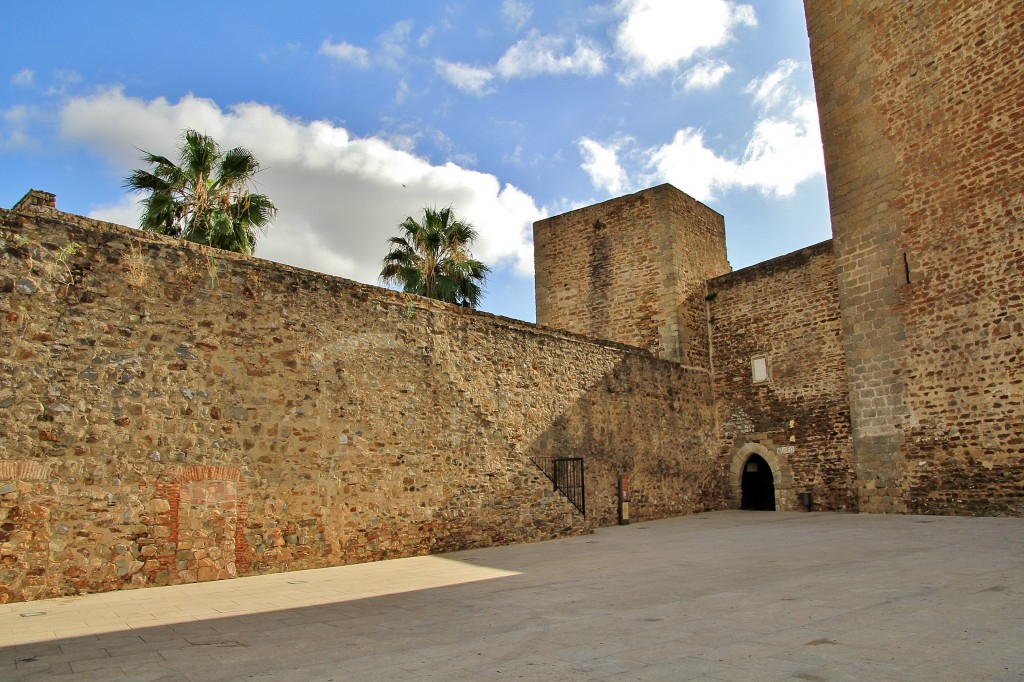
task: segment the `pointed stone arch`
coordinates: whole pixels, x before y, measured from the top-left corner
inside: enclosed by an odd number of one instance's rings
[[[762,443],[754,442],[747,442],[735,449],[730,466],[728,484],[727,488],[729,508],[734,509],[740,509],[742,497],[742,481],[744,466],[751,455],[758,455],[767,463],[772,472],[775,495],[775,510],[788,510],[794,508],[789,502],[791,495],[792,482],[786,462],[780,461],[780,457],[774,449]]]

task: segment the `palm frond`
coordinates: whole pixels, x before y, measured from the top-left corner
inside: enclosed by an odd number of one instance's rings
[[[182,166],[192,177],[208,179],[220,155],[219,148],[214,139],[209,136],[192,129],[183,132],[183,140],[179,150]]]
[[[164,191],[154,191],[147,199],[142,200],[143,210],[141,229],[175,237],[181,237],[181,227],[178,219],[178,207],[171,194]]]
[[[219,184],[232,185],[240,183],[247,183],[259,169],[259,164],[251,152],[243,147],[237,147],[226,152],[220,162],[217,172],[217,180]]]
[[[251,255],[255,248],[257,231],[265,232],[277,214],[277,208],[266,195],[250,192],[249,185],[260,166],[252,153],[240,146],[223,153],[212,137],[191,129],[182,132],[178,165],[165,156],[144,152],[142,160],[152,167],[150,171],[136,170],[124,180],[124,186],[132,191],[150,194],[143,201],[142,228],[195,242]]]
[[[148,171],[137,169],[124,179],[123,185],[128,189],[134,192],[154,191],[165,192],[170,190],[170,185],[165,179]]]
[[[482,298],[484,281],[489,268],[473,258],[469,248],[478,235],[471,224],[457,219],[452,206],[439,209],[425,207],[420,221],[410,216],[398,225],[404,235],[389,238],[387,242],[391,249],[383,260],[380,278],[382,283],[402,286],[404,291],[415,293],[448,302],[476,308]]]

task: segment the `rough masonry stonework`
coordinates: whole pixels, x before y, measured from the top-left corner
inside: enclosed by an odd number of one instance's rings
[[[639,520],[721,507],[709,375],[625,346],[594,341],[411,296],[180,242],[56,211],[52,195],[34,191],[15,210],[0,214],[0,600],[19,600],[82,592],[213,579],[556,537],[616,521],[618,475],[629,474],[634,490],[633,513]],[[585,456],[587,517],[554,488],[533,460]]]
[[[619,476],[629,476],[634,520],[740,506],[748,464],[767,463],[771,476],[758,476],[759,498],[777,509],[1023,515],[1024,504],[1024,0],[815,0],[805,5],[825,156],[834,239],[730,273],[722,216],[667,184],[540,221],[534,232],[538,326],[193,245],[58,211],[54,195],[33,190],[11,210],[0,210],[0,602],[315,567],[581,533],[617,521]],[[554,458],[585,460],[586,515],[545,476]]]
[[[1024,3],[1020,0],[813,0],[805,3],[825,155],[847,363],[855,465],[861,510],[967,514],[1024,514],[1024,299],[1024,96]]]
[[[826,242],[712,279],[706,284],[715,393],[728,495],[733,506],[739,506],[742,467],[750,453],[764,457],[776,473],[777,508],[791,510],[802,508],[798,495],[810,492],[813,510],[856,511],[845,362],[832,242]],[[763,381],[755,381],[752,365],[755,358],[763,358],[767,376]]]

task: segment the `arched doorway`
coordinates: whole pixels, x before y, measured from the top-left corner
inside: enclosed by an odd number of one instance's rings
[[[772,511],[776,510],[774,478],[771,468],[766,460],[757,454],[753,454],[746,461],[743,467],[741,482],[741,510],[761,510]]]

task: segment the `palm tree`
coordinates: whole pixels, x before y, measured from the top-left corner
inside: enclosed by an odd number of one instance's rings
[[[135,192],[148,192],[149,196],[143,199],[142,229],[244,254],[252,254],[256,244],[256,230],[265,231],[278,210],[267,196],[251,192],[249,187],[260,165],[249,150],[239,147],[223,152],[212,137],[190,129],[183,132],[178,166],[166,157],[145,152],[144,161],[154,167],[152,171],[136,170],[125,179],[125,187]]]
[[[400,285],[404,291],[476,309],[483,296],[483,284],[490,269],[480,261],[473,258],[469,248],[478,235],[470,223],[456,218],[450,206],[439,210],[424,207],[422,220],[418,222],[411,216],[399,225],[405,235],[389,238],[390,251],[384,258],[380,277],[381,283]]]

